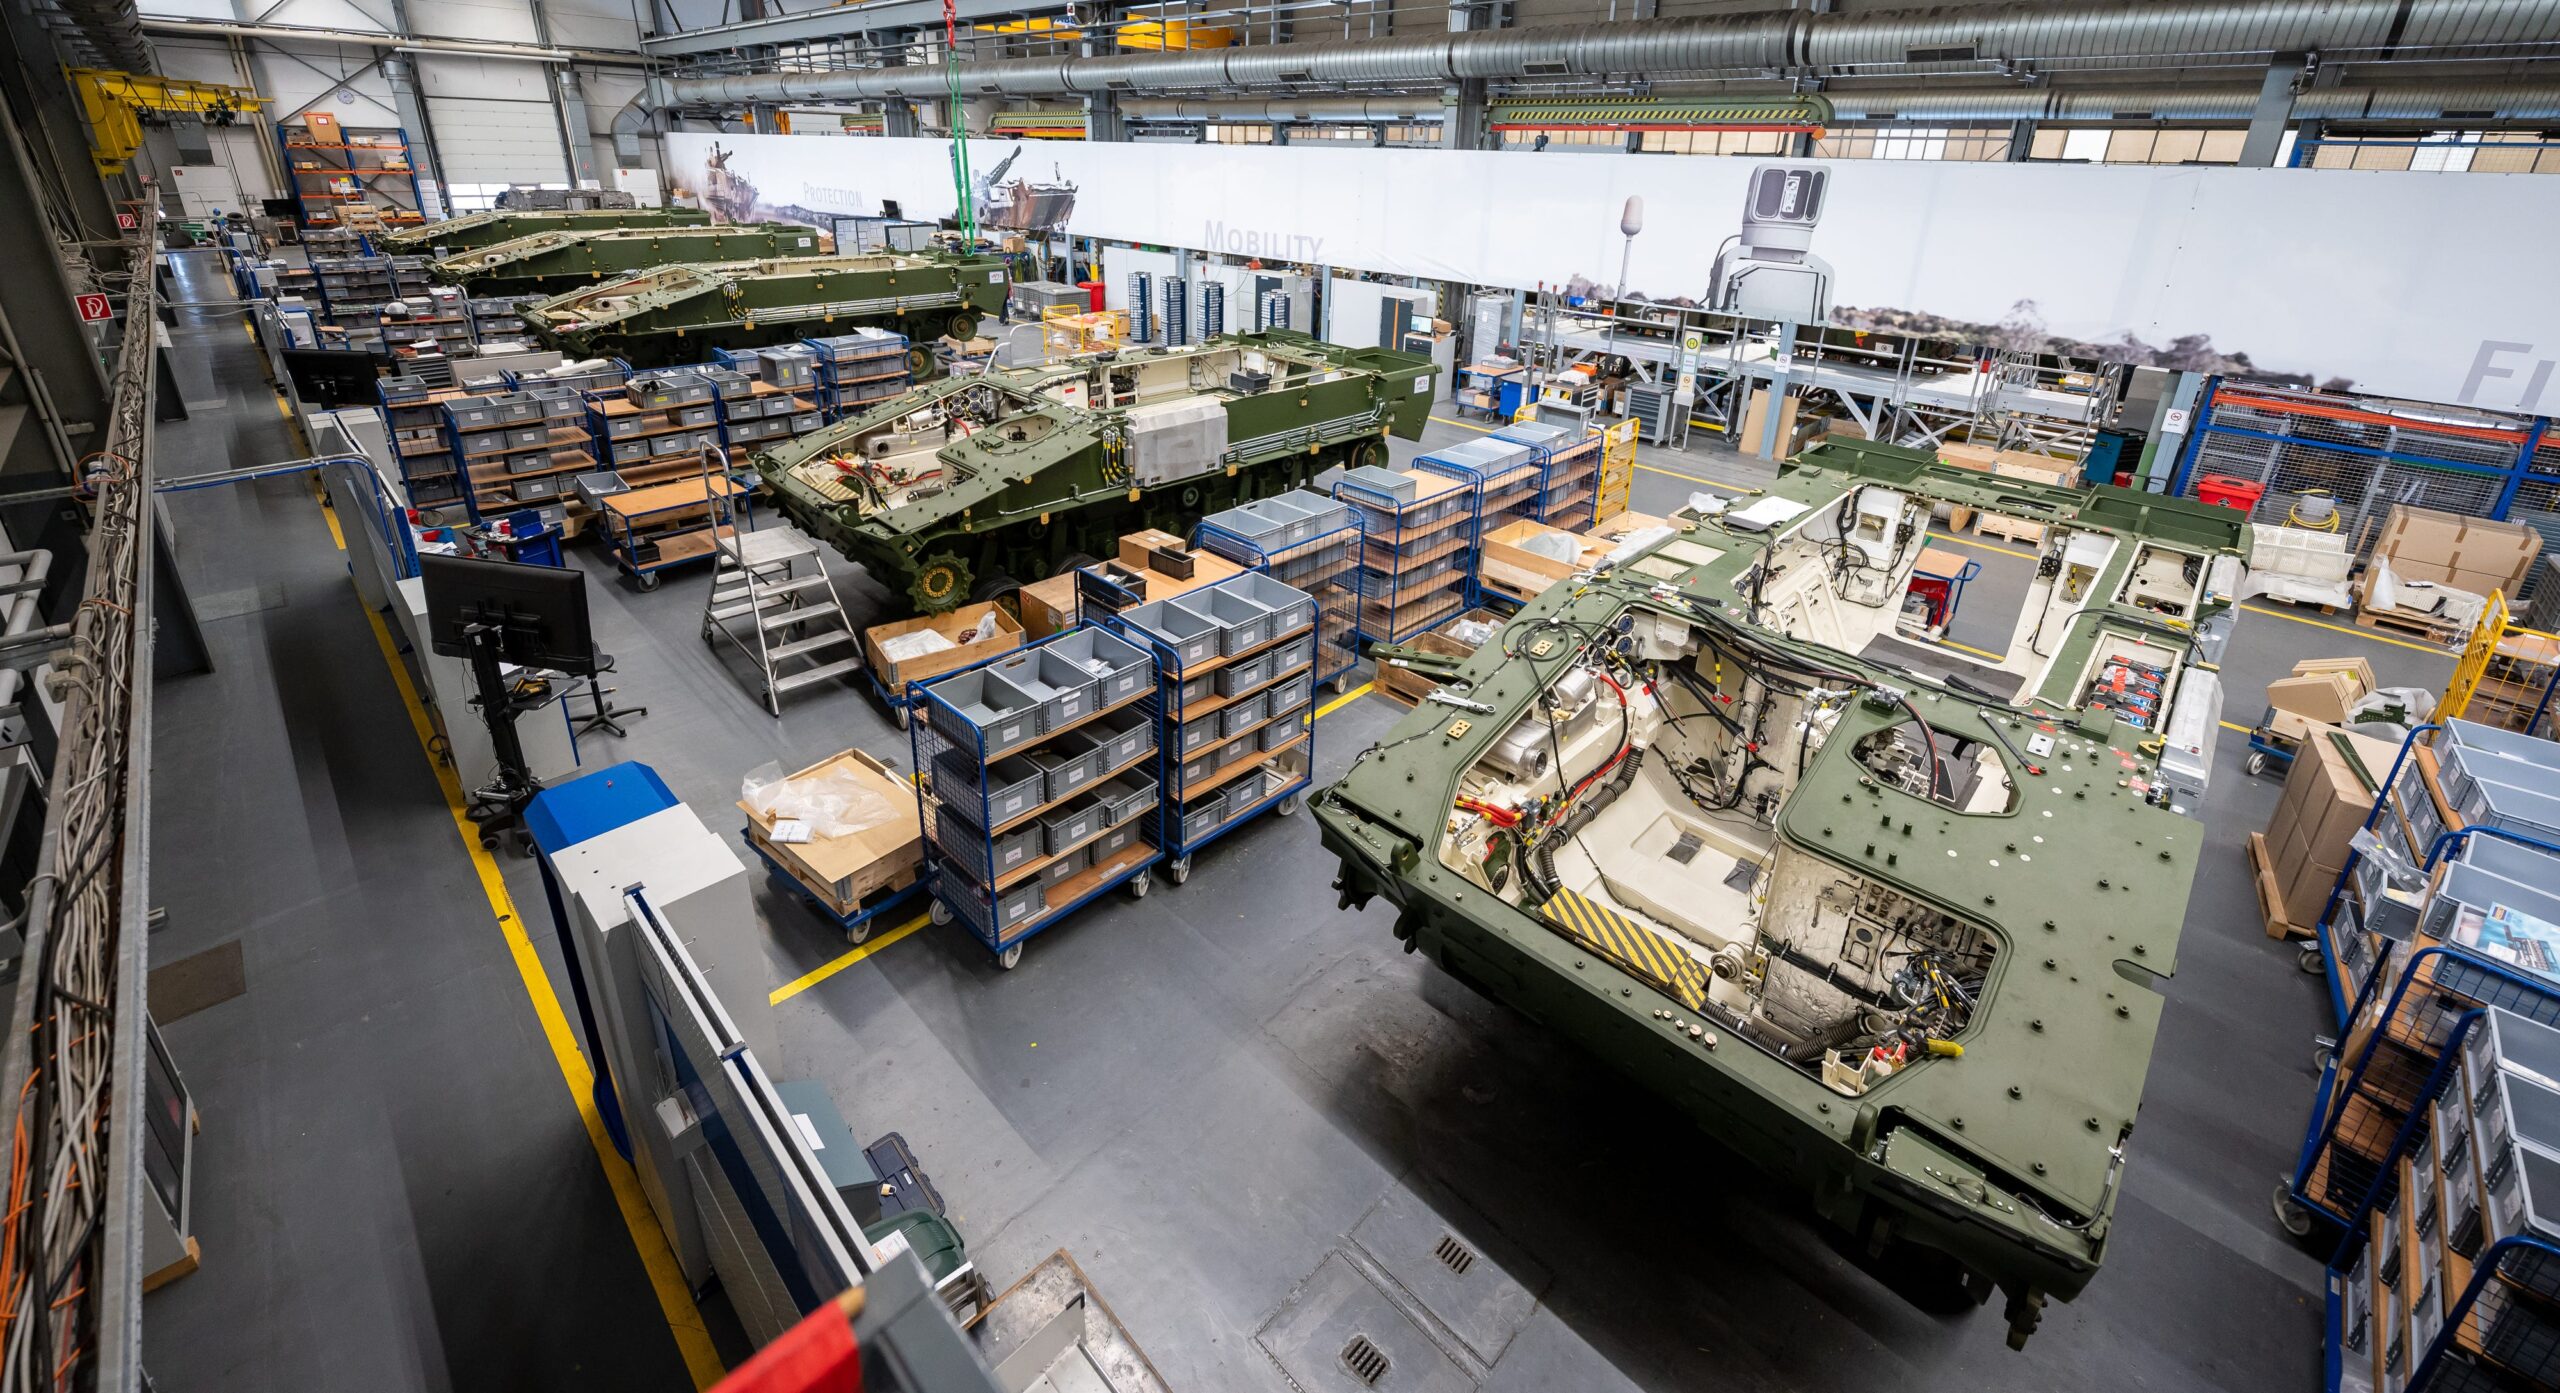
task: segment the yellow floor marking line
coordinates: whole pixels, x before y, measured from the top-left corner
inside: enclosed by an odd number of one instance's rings
[[[1359,686],[1338,696],[1318,709],[1314,717],[1319,720],[1368,693],[1374,688],[1372,683],[1364,683]]]
[[[849,951],[769,993],[769,1004],[778,1005],[874,954],[907,938],[929,923],[929,914],[919,914],[906,923]]]
[[[679,1266],[628,1162],[617,1153],[593,1100],[593,1077],[493,857],[480,845],[455,773],[432,755],[433,726],[381,616],[367,609],[366,617],[444,798],[512,957],[542,1031],[603,1170],[666,1321],[697,1389],[711,1389],[726,1373]],[[332,508],[322,504],[332,536],[343,552],[345,538]]]

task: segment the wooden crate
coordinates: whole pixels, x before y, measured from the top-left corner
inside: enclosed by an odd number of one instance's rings
[[[1979,535],[1998,538],[2030,546],[2040,546],[2045,535],[2045,526],[1993,513],[1981,513],[1975,521],[1975,530]]]
[[[1440,686],[1439,682],[1419,672],[1382,661],[1377,664],[1372,689],[1413,706]],[[1474,649],[1436,632],[1427,632],[1416,636],[1404,645],[1421,651],[1461,658],[1470,656]]]
[[[938,615],[927,615],[865,629],[862,636],[863,654],[876,680],[893,695],[902,694],[906,686],[1018,649],[1024,642],[1023,626],[993,602],[969,605]],[[881,648],[882,641],[929,629],[954,641],[955,646],[893,663]],[[995,637],[975,643],[959,642],[961,636],[975,629],[982,618],[992,612],[997,618],[997,631]]]
[[[737,806],[747,815],[751,840],[815,897],[841,915],[857,914],[865,901],[882,892],[903,889],[915,880],[921,857],[921,823],[913,785],[882,761],[861,750],[847,750],[789,776],[796,781],[841,767],[852,768],[866,788],[888,800],[895,812],[887,822],[850,834],[787,844],[770,840],[770,821],[741,800]]]

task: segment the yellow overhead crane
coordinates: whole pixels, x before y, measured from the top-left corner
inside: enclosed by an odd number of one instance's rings
[[[65,70],[79,96],[90,129],[94,164],[101,175],[120,174],[144,144],[143,114],[194,115],[215,126],[230,126],[242,113],[260,110],[266,99],[244,88],[112,70],[70,68]]]

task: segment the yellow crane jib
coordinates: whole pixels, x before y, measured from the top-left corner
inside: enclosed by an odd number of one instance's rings
[[[231,126],[243,113],[261,110],[266,99],[244,88],[112,70],[70,68],[65,71],[79,97],[90,129],[94,163],[101,174],[122,174],[133,155],[144,147],[146,118],[192,114],[212,126]]]

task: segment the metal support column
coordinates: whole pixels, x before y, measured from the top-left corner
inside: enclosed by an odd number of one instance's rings
[[[1499,143],[1491,139],[1486,83],[1481,79],[1464,79],[1443,86],[1443,147],[1448,149],[1465,150],[1499,149]],[[1480,0],[1450,0],[1447,24],[1450,33],[1505,27],[1509,21],[1509,4]]]
[[[1775,460],[1779,458],[1783,432],[1782,421],[1795,348],[1798,325],[1792,321],[1783,321],[1780,326],[1778,338],[1779,352],[1772,364],[1773,372],[1767,389],[1769,402],[1760,441],[1747,443],[1751,452],[1761,458]],[[1747,383],[1737,408],[1746,419],[1748,406]]]
[[[598,169],[588,107],[578,76],[572,68],[564,65],[555,70],[555,99],[559,108],[570,181],[573,187],[601,186],[601,176]]]
[[[2037,124],[2034,120],[2017,120],[2010,124],[2008,162],[2025,162],[2031,159]]]
[[[2277,54],[2271,61],[2237,163],[2243,167],[2273,167],[2291,116],[2295,86],[2307,64],[2306,56],[2300,53]]]

